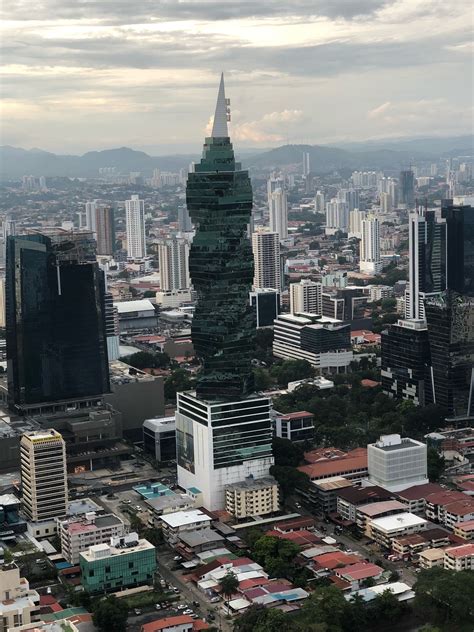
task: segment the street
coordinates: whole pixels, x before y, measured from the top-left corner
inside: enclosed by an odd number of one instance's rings
[[[202,592],[191,583],[183,581],[181,571],[172,571],[171,567],[175,564],[173,560],[175,553],[163,545],[157,551],[157,560],[158,570],[165,581],[177,587],[182,593],[183,601],[190,605],[191,608],[207,620],[207,612],[212,611],[216,618],[212,623],[223,632],[232,632],[233,628],[232,622],[226,620],[219,607],[223,603],[215,604],[210,604]],[[201,607],[199,609],[192,606],[192,601],[198,601]]]

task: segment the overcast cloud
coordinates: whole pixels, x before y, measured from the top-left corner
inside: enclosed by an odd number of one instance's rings
[[[472,122],[472,7],[471,0],[222,0],[218,2],[203,0],[37,0],[3,2],[1,143],[68,153],[126,145],[134,147],[198,151],[213,109],[220,70],[224,70],[232,109],[231,135],[238,146],[272,146],[288,142],[329,143],[385,137],[470,133]]]

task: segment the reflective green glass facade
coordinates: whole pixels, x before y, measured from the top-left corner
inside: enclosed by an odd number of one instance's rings
[[[255,328],[254,315],[249,303],[249,295],[254,273],[253,258],[247,231],[252,205],[252,190],[248,173],[241,170],[240,164],[235,162],[233,148],[228,137],[206,137],[202,160],[195,167],[195,173],[189,173],[187,187],[187,206],[196,231],[189,257],[190,276],[197,295],[197,303],[192,326],[192,338],[195,351],[202,363],[196,390],[197,396],[207,400],[236,400],[254,391],[251,361]]]

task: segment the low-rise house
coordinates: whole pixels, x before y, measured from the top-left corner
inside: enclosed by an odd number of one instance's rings
[[[357,508],[362,505],[367,505],[371,503],[376,503],[388,500],[394,497],[392,493],[378,486],[358,487],[353,486],[338,490],[337,495],[337,504],[336,511],[343,520],[350,522],[355,523],[356,519]]]
[[[406,505],[396,500],[389,500],[358,506],[356,514],[356,523],[359,530],[366,535],[368,535],[367,530],[368,521],[369,522],[374,519],[403,513],[407,511]]]
[[[425,514],[427,496],[434,493],[444,492],[445,490],[439,484],[433,483],[426,483],[428,484],[416,485],[398,492],[396,495],[400,501],[407,505],[409,512],[419,514]]]
[[[439,528],[433,528],[409,535],[403,536],[392,540],[392,547],[393,553],[404,559],[414,559],[422,551],[426,549],[448,546],[450,542],[449,533],[443,529]]]
[[[343,580],[349,582],[351,586],[351,590],[358,590],[362,585],[365,580],[371,579],[375,581],[379,580],[382,576],[384,569],[374,564],[365,561],[361,561],[356,563],[345,566],[341,568],[337,566],[334,570],[335,574]]]
[[[474,520],[468,520],[463,522],[459,522],[453,525],[454,535],[468,541],[474,540]]]
[[[465,570],[474,570],[474,544],[471,543],[445,549],[444,554],[444,568],[446,569],[458,571]]]
[[[194,620],[191,616],[181,614],[175,616],[163,618],[161,619],[143,624],[141,628],[141,632],[197,632],[201,630],[209,629],[209,625],[201,619]]]
[[[212,549],[224,542],[226,539],[211,528],[202,529],[193,531],[184,531],[178,535],[178,541],[175,546],[175,550],[186,559],[189,560],[193,558],[198,553]]]
[[[420,568],[425,569],[429,569],[435,567],[444,567],[444,562],[445,554],[444,549],[440,548],[430,548],[425,550],[424,550],[419,553],[419,562]]]
[[[356,596],[360,596],[365,602],[369,602],[382,594],[388,590],[401,602],[410,600],[414,598],[415,594],[411,587],[402,582],[394,582],[392,583],[388,583],[361,589],[351,593],[345,594],[345,599],[349,600]]]
[[[337,495],[340,490],[353,486],[353,482],[341,476],[337,476],[321,480],[315,481],[311,481],[311,485],[307,489],[305,494],[315,511],[327,515],[337,512]]]
[[[212,521],[209,515],[198,509],[177,512],[163,515],[160,518],[163,535],[167,543],[173,546],[178,543],[180,534],[185,531],[194,531],[209,528]]]
[[[387,548],[391,548],[393,539],[421,531],[427,528],[428,521],[416,515],[407,512],[394,515],[370,520],[367,525],[367,531],[368,537],[372,539],[380,545]]]

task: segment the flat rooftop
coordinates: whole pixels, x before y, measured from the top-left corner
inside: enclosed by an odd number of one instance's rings
[[[385,501],[370,503],[366,505],[362,505],[358,507],[358,512],[370,517],[385,513],[385,512],[398,510],[401,512],[405,512],[408,506],[396,500],[388,500]]]
[[[253,477],[249,477],[241,481],[227,485],[226,489],[239,491],[254,490],[264,489],[270,487],[277,485],[277,480],[270,476],[265,478],[254,479]]]
[[[91,546],[87,551],[80,552],[80,555],[88,562],[92,562],[109,557],[115,557],[115,556],[131,554],[146,550],[154,550],[155,548],[151,543],[144,539],[139,539],[137,543],[133,546],[119,547],[109,545],[104,543]]]
[[[192,510],[188,511],[183,511],[167,514],[159,518],[171,528],[176,528],[196,523],[209,522],[211,521],[210,516],[199,510]]]
[[[374,519],[371,522],[372,527],[388,532],[415,526],[420,526],[427,524],[428,521],[410,512],[408,512]]]

